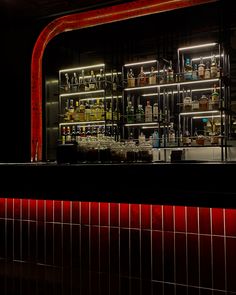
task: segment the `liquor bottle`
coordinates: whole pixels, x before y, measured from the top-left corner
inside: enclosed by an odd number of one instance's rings
[[[78,144],[81,140],[81,129],[79,125],[77,125],[76,130],[76,141]]]
[[[198,66],[198,76],[200,79],[204,79],[205,75],[205,65],[203,61],[203,59],[201,56],[200,61],[200,62]]]
[[[150,85],[156,84],[157,82],[157,77],[155,72],[154,71],[154,67],[151,67],[151,72],[150,72],[148,80]]]
[[[192,80],[198,80],[198,68],[197,64],[194,64],[193,67],[192,76]]]
[[[116,71],[116,69],[114,69],[112,73],[112,88],[113,92],[116,92],[117,91],[118,81],[118,75]]]
[[[186,89],[186,93],[183,88],[183,103],[184,111],[191,111],[192,109],[192,99],[191,90],[187,91]]]
[[[99,76],[98,74],[97,81],[98,89],[105,89],[105,77],[103,68],[101,68],[100,71]]]
[[[95,118],[93,119],[97,120],[101,120],[102,119],[101,108],[99,102],[98,98],[95,104],[95,117],[94,115]]]
[[[90,121],[92,121],[97,120],[94,118],[96,118],[95,103],[91,102],[90,105]]]
[[[134,74],[132,68],[130,68],[128,74],[127,72],[127,77],[128,87],[135,87],[135,79]]]
[[[205,70],[204,79],[210,79],[211,77],[211,70],[209,66],[209,62],[206,62],[206,69]]]
[[[112,120],[112,110],[110,104],[107,105],[106,116],[106,120]]]
[[[70,82],[68,73],[65,73],[65,81],[66,79],[65,86],[64,90],[65,88],[65,92],[69,92],[70,90]]]
[[[81,122],[85,121],[85,106],[83,102],[80,102],[79,111],[79,121]]]
[[[138,86],[145,86],[147,83],[146,74],[144,73],[143,66],[141,66],[140,71],[140,73],[138,75]]]
[[[90,119],[91,112],[90,105],[89,106],[88,102],[86,102],[85,107],[85,121],[90,121],[91,117]]]
[[[152,105],[151,107],[150,102],[151,101],[147,100],[147,105],[145,107],[145,122],[152,122]]]
[[[72,81],[71,85],[72,83],[72,89],[75,93],[78,89],[78,80],[76,72],[74,72],[73,74]]]
[[[66,127],[64,126],[62,127],[61,136],[61,140],[62,144],[65,144],[66,140]]]
[[[172,122],[170,123],[169,136],[169,143],[170,145],[174,145],[175,143],[175,136],[174,123]]]
[[[74,107],[74,103],[73,99],[70,99],[69,107],[68,112],[69,112],[70,120],[72,123],[74,120],[74,114],[75,108]]]
[[[185,64],[184,67],[184,78],[187,82],[188,81],[192,80],[192,66],[189,58],[186,58]]]
[[[190,134],[188,130],[185,130],[183,137],[183,145],[186,146],[190,146],[191,145],[191,141]]]
[[[169,65],[167,69],[167,83],[173,83],[174,81],[174,72],[172,66],[172,62],[170,59],[169,64]]]
[[[193,101],[192,102],[192,110],[195,111],[199,110],[199,101],[197,97],[195,96]]]
[[[79,121],[79,115],[80,111],[78,110],[80,110],[79,105],[79,101],[76,101],[76,105],[74,113],[74,119],[75,121]]]
[[[212,108],[213,110],[217,110],[219,107],[219,94],[217,90],[216,84],[214,84],[214,85],[211,97]]]
[[[206,95],[202,94],[202,95],[199,100],[199,110],[203,111],[207,111],[208,109],[208,99]]]
[[[89,90],[94,91],[92,90],[96,90],[97,86],[97,83],[96,78],[94,74],[94,72],[95,71],[91,70],[91,76],[89,82]]]
[[[66,129],[66,134],[65,143],[71,143],[71,135],[70,126],[67,126]]]
[[[68,106],[69,102],[69,100],[67,100],[65,101],[64,116],[64,121],[66,122],[70,122],[70,114]]]
[[[71,142],[74,143],[76,142],[76,130],[74,125],[72,126],[71,137]]]
[[[155,148],[159,148],[160,146],[160,140],[159,133],[157,129],[155,129],[152,135],[152,147]]]
[[[162,84],[166,83],[166,67],[164,64],[162,71],[159,72],[159,83]]]
[[[144,122],[144,112],[143,107],[140,103],[138,106],[138,108],[136,114],[136,122]]]
[[[84,92],[85,90],[86,85],[84,73],[84,70],[82,70],[81,73],[81,77],[79,77],[79,91]]]
[[[113,114],[113,120],[118,121],[120,120],[120,116],[119,105],[118,99],[116,102],[116,106]]]
[[[146,139],[144,134],[142,133],[144,132],[141,132],[138,138],[139,144],[145,143]]]
[[[158,121],[158,117],[159,113],[158,103],[156,101],[153,105],[153,119],[154,121]]]
[[[126,109],[127,119],[127,123],[133,123],[134,121],[134,108],[131,101],[128,101],[128,104]]]
[[[210,70],[211,78],[216,78],[218,73],[218,69],[215,55],[213,55],[211,59],[211,65]]]

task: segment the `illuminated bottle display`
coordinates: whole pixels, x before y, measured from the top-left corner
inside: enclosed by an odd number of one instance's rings
[[[170,59],[169,64],[169,65],[167,69],[167,73],[166,75],[167,79],[167,83],[173,83],[174,81],[174,72],[172,66],[172,62]]]
[[[147,100],[147,105],[145,107],[145,122],[152,122],[152,105],[151,107],[150,102],[151,101]]]
[[[149,84],[152,85],[157,83],[157,77],[155,72],[154,67],[151,67],[151,71],[148,78]]]
[[[126,109],[127,119],[127,123],[133,123],[134,121],[134,108],[131,101],[128,101],[128,104]]]
[[[139,75],[138,76],[138,81],[137,79],[138,86],[145,86],[147,84],[147,80],[146,75],[144,72],[143,67],[141,66]]]
[[[62,144],[65,144],[66,140],[66,127],[64,126],[62,127],[61,136],[61,140]]]
[[[142,122],[144,122],[144,112],[143,107],[140,103],[138,106],[138,108],[136,114],[136,121],[137,123]]]
[[[216,78],[218,74],[218,69],[215,55],[214,54],[211,60],[211,65],[210,70],[211,78]]]
[[[203,59],[201,56],[200,61],[200,62],[198,66],[198,76],[200,79],[204,79],[205,77],[205,65],[203,61]]]
[[[132,68],[130,68],[127,74],[127,79],[128,87],[135,87],[135,79],[134,74]]]
[[[97,89],[97,83],[96,78],[94,74],[94,72],[95,71],[91,70],[91,76],[89,82],[89,90],[92,90],[90,91],[95,90]]]
[[[184,68],[184,78],[187,82],[188,81],[192,80],[192,66],[189,58],[186,58],[186,60]]]
[[[211,77],[211,70],[209,66],[209,62],[206,62],[206,69],[205,70],[204,79],[210,79]]]
[[[81,75],[81,77],[79,77],[79,91],[84,92],[85,90],[86,85],[85,81],[85,77],[84,70],[82,70]]]

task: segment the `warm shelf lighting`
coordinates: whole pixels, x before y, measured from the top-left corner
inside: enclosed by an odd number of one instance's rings
[[[217,110],[214,110],[210,111],[204,111],[200,112],[202,111],[198,112],[186,112],[180,113],[181,116],[190,115],[202,115],[206,114],[204,115],[209,114],[214,114],[218,113],[219,115],[219,111]]]
[[[84,125],[88,124],[99,125],[104,125],[105,123],[105,121],[103,120],[101,121],[90,121],[78,122],[80,121],[65,123],[61,123],[59,124],[60,126],[65,125]]]
[[[96,100],[102,100],[105,98],[103,97],[96,97],[92,98],[93,97],[89,98],[84,98],[79,100],[81,101]],[[107,99],[111,99],[114,98],[112,99],[122,98],[122,96],[112,96],[114,97],[110,96],[105,97],[106,101]]]
[[[66,97],[80,95],[90,94],[99,93],[104,93],[104,90],[96,90],[94,91],[89,91],[81,92],[77,92],[65,94],[60,94],[60,97]]]
[[[211,115],[213,116],[210,115],[208,116],[194,116],[193,119],[197,119],[208,118],[221,118],[221,115]],[[222,115],[222,117],[225,117],[225,115]]]
[[[209,79],[203,80],[205,79],[201,80],[191,81],[181,82],[177,84],[181,85],[186,85],[193,84],[206,83],[210,83],[217,82],[220,80],[217,78],[215,79]]]
[[[151,60],[149,61],[140,62],[125,64],[124,66],[126,67],[138,65],[149,64],[157,62],[157,60]]]
[[[127,91],[130,91],[144,89],[151,89],[156,88],[160,85],[151,85],[149,86],[136,87],[130,88],[126,88],[123,90]]]
[[[103,67],[106,65],[104,64],[95,64],[97,65],[92,65],[81,67],[71,68],[67,69],[59,70],[59,73],[69,72],[72,71],[76,71],[85,69],[89,69]]]
[[[217,58],[218,58],[221,56],[219,55],[213,55],[211,56],[203,56],[202,59],[210,59],[214,56]],[[193,58],[190,60],[195,61],[200,61],[201,57],[196,57],[198,58]],[[224,56],[222,53],[221,57],[222,57]]]
[[[155,122],[149,122],[147,123],[131,123],[125,124],[126,127],[130,127],[141,126],[153,126],[153,125],[157,126],[157,123]]]
[[[193,46],[178,48],[178,51],[183,51],[193,49],[208,47],[212,47],[218,44],[216,43],[208,43],[204,44],[201,44]]]

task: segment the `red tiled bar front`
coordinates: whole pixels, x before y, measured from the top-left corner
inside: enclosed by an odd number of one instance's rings
[[[1,294],[16,294],[20,289],[20,294],[30,294],[28,290],[36,294],[40,291],[47,295],[52,289],[55,294],[211,294],[236,294],[236,283],[235,279],[236,267],[236,209],[231,209],[164,205],[89,202],[0,198],[0,264]],[[12,275],[18,265],[19,268],[13,283],[6,278]],[[9,266],[11,261],[13,266]]]

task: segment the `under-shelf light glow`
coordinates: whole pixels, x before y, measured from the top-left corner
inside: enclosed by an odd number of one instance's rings
[[[66,125],[66,126],[69,125],[86,125],[90,124],[97,125],[104,125],[105,123],[105,121],[103,120],[101,121],[86,121],[80,122],[80,121],[65,123],[67,122],[63,123],[60,123],[59,126]]]
[[[65,94],[60,94],[60,97],[66,97],[80,95],[90,94],[99,93],[104,93],[104,90],[96,90],[94,91],[89,91],[81,92],[77,92]]]
[[[204,83],[217,82],[220,80],[217,78],[215,79],[209,79],[203,80],[205,79],[201,80],[191,81],[181,82],[178,84],[183,85],[195,84]]]
[[[130,91],[144,89],[151,89],[156,88],[160,85],[151,85],[149,86],[144,86],[138,87],[126,88],[123,90],[127,91]]]
[[[170,125],[163,125],[157,126],[159,125],[155,125],[151,126],[143,126],[142,129],[152,129],[163,128],[170,127]]]
[[[60,70],[59,73],[69,72],[72,71],[76,71],[85,69],[89,69],[103,67],[106,65],[104,64],[95,64],[97,65],[92,65],[81,67],[72,68]]]
[[[131,123],[125,124],[126,127],[130,127],[141,126],[150,126],[157,125],[157,123],[155,122],[150,122],[146,123]]]
[[[146,61],[133,63],[125,64],[124,66],[126,67],[138,65],[149,64],[157,62],[157,60],[149,60],[151,61]]]
[[[108,97],[103,98],[105,97],[93,97],[80,99],[80,101],[84,101],[95,100],[101,100],[106,99],[106,100],[110,99],[114,98],[112,99],[122,98],[122,96],[112,96],[114,97],[110,96],[106,96]]]
[[[180,113],[181,116],[190,115],[199,115],[214,114],[219,113],[219,111],[217,110],[213,110],[211,111],[207,111],[193,112],[184,112]]]
[[[211,115],[213,116],[209,115],[207,116],[195,116],[191,118],[195,119],[210,118],[221,118],[221,115]],[[225,115],[222,115],[222,117],[225,117]]]
[[[206,56],[193,58],[190,60],[195,61],[200,61],[202,57],[203,61],[205,59],[210,59],[214,56],[217,58],[219,58],[220,56],[220,55],[213,55],[211,56]],[[225,55],[221,54],[221,56],[222,57]]]
[[[178,51],[183,51],[193,49],[208,47],[214,47],[214,46],[218,44],[216,43],[207,43],[205,44],[201,44],[193,46],[185,47],[178,48]]]

